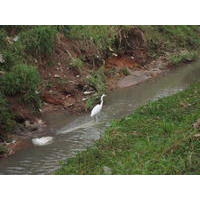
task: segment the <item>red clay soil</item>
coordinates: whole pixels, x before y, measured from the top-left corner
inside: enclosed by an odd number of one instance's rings
[[[107,59],[106,63],[106,67],[111,68],[109,67],[125,68],[127,67],[131,69],[133,68],[137,68],[139,65],[136,61],[135,63],[134,57],[126,56],[121,57],[119,56],[116,57],[116,56],[112,57],[111,57]]]

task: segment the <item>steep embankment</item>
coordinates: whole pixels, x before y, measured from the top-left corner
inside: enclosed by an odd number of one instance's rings
[[[0,26],[0,103],[1,107],[0,112],[0,142],[12,140],[11,133],[18,134],[28,129],[31,131],[42,127],[45,124],[39,119],[42,112],[65,109],[71,112],[85,112],[91,108],[101,94],[116,87],[122,87],[137,83],[149,78],[156,76],[160,73],[163,66],[171,67],[181,62],[189,62],[196,58],[200,43],[199,30],[198,26]],[[136,76],[135,82],[130,82],[130,76]],[[0,151],[5,152],[4,144]]]

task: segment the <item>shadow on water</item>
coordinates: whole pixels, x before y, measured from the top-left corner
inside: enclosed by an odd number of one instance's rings
[[[57,169],[59,165],[59,161],[69,158],[75,155],[76,153],[85,149],[96,141],[104,131],[106,127],[108,127],[111,120],[120,118],[131,113],[139,106],[149,101],[155,100],[159,98],[173,94],[184,89],[189,85],[199,79],[200,75],[200,61],[183,66],[181,66],[169,72],[164,75],[154,79],[148,80],[143,83],[133,87],[118,89],[108,95],[105,99],[105,104],[98,123],[97,123],[90,118],[89,114],[85,114],[78,116],[62,112],[54,112],[43,117],[47,121],[50,132],[54,139],[52,144],[45,146],[32,146],[28,149],[17,152],[17,154],[6,159],[2,159],[0,162],[0,174],[47,174]]]

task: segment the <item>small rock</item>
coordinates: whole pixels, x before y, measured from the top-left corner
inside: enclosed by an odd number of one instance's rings
[[[12,144],[16,143],[16,140],[14,140],[11,142]]]
[[[43,125],[45,124],[44,121],[40,120],[42,119],[38,119],[36,120],[38,124]]]
[[[4,75],[6,73],[4,71],[0,71],[0,75]]]
[[[58,62],[58,65],[61,66],[61,64],[62,63]]]
[[[195,134],[194,137],[196,138],[200,138],[200,134]]]
[[[40,127],[40,125],[36,123],[32,124],[30,127],[30,131],[34,131],[39,129]]]
[[[81,75],[76,75],[77,78],[81,77],[79,76]]]
[[[89,98],[83,98],[82,101],[85,101]]]
[[[26,120],[25,123],[24,121],[25,127],[27,127],[27,128],[31,126],[31,124],[29,120]]]
[[[150,75],[153,77],[155,77],[159,75],[162,71],[159,69],[154,69],[150,71]]]
[[[112,169],[106,166],[103,167],[104,173],[104,174],[111,175],[112,173]]]

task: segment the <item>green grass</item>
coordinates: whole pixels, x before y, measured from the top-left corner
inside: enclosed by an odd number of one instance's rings
[[[0,156],[6,153],[7,151],[7,149],[4,145],[0,144]]]
[[[198,53],[196,51],[192,51],[190,52],[182,52],[178,54],[174,55],[170,57],[169,58],[170,63],[173,65],[177,65],[184,62],[190,62],[196,60],[198,57]]]
[[[169,51],[175,52],[179,49],[187,49],[188,51],[195,50],[199,49],[200,41],[200,39],[198,31],[198,26],[185,26],[187,25],[181,26],[168,26],[164,25],[166,26],[138,26],[144,33],[149,53],[152,57],[156,57],[156,56],[164,54],[167,51],[171,52]]]
[[[22,99],[25,103],[29,104],[34,108],[39,109],[40,105],[40,99],[37,91],[40,83],[40,77],[38,72],[36,68],[32,66],[22,64],[18,65],[17,65],[10,70],[12,71],[6,72],[4,76],[0,77],[0,84],[2,93],[7,96],[11,96],[22,95]]]
[[[0,138],[2,139],[6,136],[4,135],[3,134],[4,130],[6,132],[12,131],[13,127],[14,129],[15,124],[14,117],[9,108],[8,109],[8,104],[6,100],[5,96],[0,93]]]
[[[29,54],[33,56],[39,56],[41,57],[45,56],[49,56],[53,53],[55,45],[56,39],[57,30],[55,26],[34,26],[33,28],[27,31],[24,31],[20,33],[20,39],[21,43],[25,46],[25,51]]]
[[[84,62],[79,58],[71,58],[70,65],[70,67],[76,71],[81,72],[82,69],[84,65]]]
[[[95,96],[90,97],[86,102],[86,109],[89,110],[97,103],[100,98],[101,95],[106,92],[106,85],[105,83],[106,79],[104,71],[104,67],[103,66],[99,68],[98,71],[94,72],[88,79],[88,84],[96,90],[96,92]]]
[[[68,26],[67,28],[66,36],[67,36],[73,39],[89,40],[93,42],[97,47],[99,51],[102,51],[106,49],[110,46],[112,46],[118,33],[118,26],[101,26],[95,25],[91,26],[87,25],[81,26]]]
[[[175,95],[151,102],[137,109],[133,114],[118,121],[113,121],[111,126],[107,129],[102,137],[91,147],[90,147],[85,151],[78,153],[75,157],[63,162],[60,169],[56,171],[56,174],[104,174],[103,166],[106,166],[112,169],[112,174],[200,174],[200,138],[193,136],[199,132],[199,130],[194,129],[193,125],[200,116],[200,83],[197,83],[188,89]]]

